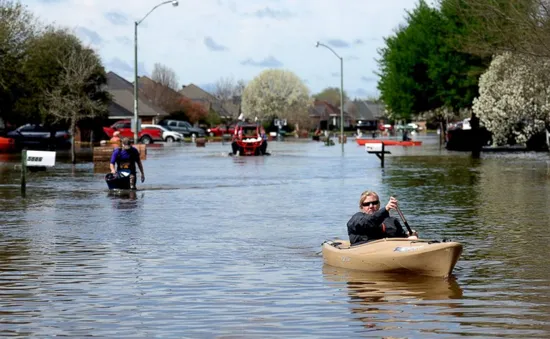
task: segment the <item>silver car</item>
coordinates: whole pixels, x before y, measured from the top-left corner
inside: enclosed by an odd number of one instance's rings
[[[200,128],[194,127],[188,122],[179,120],[164,120],[159,123],[159,125],[169,127],[170,130],[177,132],[181,134],[185,137],[205,137],[206,133],[204,129]]]

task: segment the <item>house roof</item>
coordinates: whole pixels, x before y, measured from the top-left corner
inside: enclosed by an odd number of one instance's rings
[[[327,101],[323,100],[315,100],[312,107],[310,109],[310,117],[314,117],[322,119],[327,119],[330,117],[340,117],[340,109],[333,105]],[[348,120],[351,116],[345,106],[344,109],[344,120]]]
[[[199,100],[205,100],[210,102],[212,109],[218,113],[221,118],[235,118],[239,115],[240,111],[240,97],[233,98],[232,102],[222,102],[210,93],[193,84],[186,85],[178,92],[188,98],[194,101]]]
[[[183,95],[179,92],[171,88],[153,80],[146,76],[142,76],[138,78],[138,85],[140,90],[144,90],[145,89],[149,86],[157,86],[162,87],[162,90],[167,92],[168,93],[172,96],[177,97],[183,97]]]
[[[189,84],[189,85],[183,87],[179,92],[181,94],[191,99],[205,99],[211,102],[217,101],[217,99],[211,94],[197,86],[193,84]]]
[[[356,120],[361,120],[370,121],[377,120],[381,119],[384,115],[384,107],[380,104],[373,101],[365,100],[353,100],[345,103],[345,110],[351,113]]]
[[[126,116],[133,116],[134,104],[133,84],[111,71],[107,73],[107,91],[111,94],[114,105],[111,105],[112,111],[110,109],[109,116],[122,116],[124,109],[131,114]],[[168,113],[153,104],[142,96],[138,96],[138,116],[157,116],[164,117],[169,115]]]
[[[369,109],[373,114],[375,118],[379,119],[384,117],[385,115],[385,107],[382,103],[378,103],[374,101],[368,100],[365,101],[365,102],[369,108]]]

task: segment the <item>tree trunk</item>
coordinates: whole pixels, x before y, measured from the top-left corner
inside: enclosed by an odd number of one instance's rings
[[[74,114],[71,118],[70,126],[71,132],[71,139],[72,137],[71,146],[71,158],[72,164],[75,164],[76,162],[76,155],[75,142],[76,124],[76,120],[74,116]]]

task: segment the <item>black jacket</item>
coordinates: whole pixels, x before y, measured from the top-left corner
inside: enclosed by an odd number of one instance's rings
[[[389,216],[389,213],[384,207],[372,214],[368,214],[363,212],[358,212],[351,217],[347,224],[348,233],[351,245],[367,242],[384,238],[390,238],[401,237],[405,238],[409,236],[398,220]]]

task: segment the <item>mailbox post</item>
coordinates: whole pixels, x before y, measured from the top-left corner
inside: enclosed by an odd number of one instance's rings
[[[26,197],[26,177],[27,167],[37,167],[41,168],[50,167],[54,167],[55,163],[56,152],[48,151],[35,151],[23,149],[22,151],[21,168],[21,191],[22,197]]]
[[[381,167],[384,168],[384,155],[387,154],[391,154],[391,152],[385,150],[385,146],[383,142],[379,143],[369,143],[365,144],[365,149],[367,153],[374,153],[381,161]]]
[[[26,148],[22,150],[21,163],[21,193],[22,197],[26,197],[26,176],[27,156],[27,152]]]

